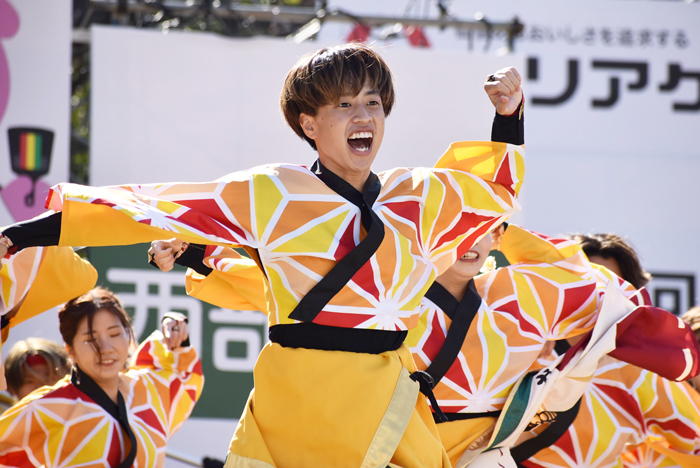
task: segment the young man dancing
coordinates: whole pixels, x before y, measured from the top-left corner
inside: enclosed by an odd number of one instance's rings
[[[53,189],[47,206],[61,213],[5,230],[0,253],[50,239],[63,245],[123,245],[174,236],[185,242],[208,245],[203,259],[210,268],[225,268],[231,247],[243,246],[263,270],[271,341],[262,351],[255,368],[255,386],[228,451],[227,467],[377,466],[428,467],[449,466],[430,411],[415,379],[411,352],[403,342],[409,329],[417,325],[420,300],[434,279],[494,227],[519,209],[516,198],[524,176],[522,147],[502,143],[466,142],[452,144],[439,163],[442,169],[398,168],[377,175],[370,170],[384,135],[384,123],[394,104],[393,80],[387,66],[374,50],[364,45],[354,44],[319,50],[295,65],[285,81],[281,102],[285,118],[294,131],[318,151],[318,159],[310,168],[280,163],[234,173],[210,183],[141,185],[101,188],[62,184]],[[509,68],[490,76],[485,88],[500,115],[512,115],[521,105],[520,76]]]

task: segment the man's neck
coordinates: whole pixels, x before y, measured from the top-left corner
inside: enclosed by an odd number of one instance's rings
[[[460,280],[458,281],[453,280],[451,281],[446,278],[438,277],[435,281],[445,288],[453,297],[459,301],[461,301],[465,294],[468,287],[469,280],[465,281]]]
[[[337,165],[332,161],[322,160],[326,158],[319,158],[323,166],[352,186],[359,192],[362,193],[371,172],[370,167],[365,171],[356,171],[348,170],[341,166]]]

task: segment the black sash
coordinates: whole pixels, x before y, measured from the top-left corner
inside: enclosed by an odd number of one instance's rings
[[[571,425],[575,419],[579,411],[581,403],[581,398],[573,407],[566,411],[556,413],[556,419],[544,430],[537,436],[524,442],[519,445],[512,448],[511,453],[518,466],[523,467],[520,463],[532,457],[541,450],[554,444],[561,438]],[[566,340],[558,340],[555,344],[555,350],[558,355],[564,355],[571,347]]]
[[[381,330],[335,327],[306,322],[292,324],[280,324],[269,327],[269,340],[284,347],[312,349],[328,351],[337,351],[376,354],[397,350],[405,340],[408,332],[404,331]]]
[[[564,412],[558,412],[555,420],[537,436],[511,448],[511,455],[520,468],[522,462],[532,457],[541,450],[550,446],[557,442],[565,433],[574,421],[579,411],[581,403],[580,398],[572,408]]]
[[[472,419],[477,419],[485,417],[491,417],[496,418],[500,417],[502,412],[500,409],[496,411],[477,413],[445,413],[445,416],[448,422]],[[440,421],[438,416],[435,412],[433,415],[434,421],[437,423],[444,422],[446,421]]]
[[[131,449],[124,459],[116,468],[131,468],[135,461],[137,450],[137,441],[134,433],[128,422],[128,417],[125,402],[121,392],[118,392],[118,402],[115,404],[98,384],[97,384],[86,374],[79,369],[76,364],[71,375],[71,383],[78,389],[101,407],[116,420],[127,435],[131,442]]]
[[[384,225],[375,212],[371,209],[381,190],[381,184],[376,174],[370,173],[362,194],[344,180],[326,168],[317,160],[311,169],[326,185],[360,209],[362,223],[367,233],[364,239],[351,251],[340,260],[301,300],[289,316],[292,319],[311,323],[328,303],[352,278],[370,259],[378,249],[384,237]]]
[[[450,420],[439,407],[431,390],[445,375],[457,358],[465,339],[470,326],[481,305],[481,298],[476,290],[474,281],[470,280],[466,291],[461,301],[457,301],[443,286],[436,282],[432,284],[425,297],[429,299],[445,312],[452,321],[443,345],[432,362],[424,372],[430,377],[426,379],[431,388],[429,394],[423,391],[423,386],[421,383],[421,390],[430,400],[435,413],[436,422],[446,422]]]

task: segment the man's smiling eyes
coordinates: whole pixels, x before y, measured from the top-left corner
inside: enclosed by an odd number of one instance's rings
[[[338,107],[344,108],[348,108],[352,106],[352,104],[348,102],[339,102]],[[376,100],[371,100],[373,101],[370,101],[365,105],[370,106],[377,106],[381,105],[381,102]]]

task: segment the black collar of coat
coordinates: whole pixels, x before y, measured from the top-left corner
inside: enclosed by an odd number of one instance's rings
[[[432,301],[437,306],[451,319],[454,320],[455,313],[459,305],[460,301],[458,300],[439,283],[435,280],[425,295],[425,297]]]
[[[326,185],[351,203],[355,205],[363,211],[363,215],[365,210],[372,206],[378,197],[381,190],[381,184],[377,175],[373,172],[371,172],[363,188],[362,194],[350,184],[327,168],[317,159],[309,170],[313,173]],[[365,217],[363,216],[363,223]]]
[[[132,466],[136,457],[137,449],[137,441],[134,433],[129,423],[125,400],[118,390],[117,404],[112,400],[101,387],[75,364],[71,373],[71,383],[80,391],[86,395],[101,407],[117,421],[129,438],[131,443],[131,449],[124,459],[116,468],[128,468]]]

